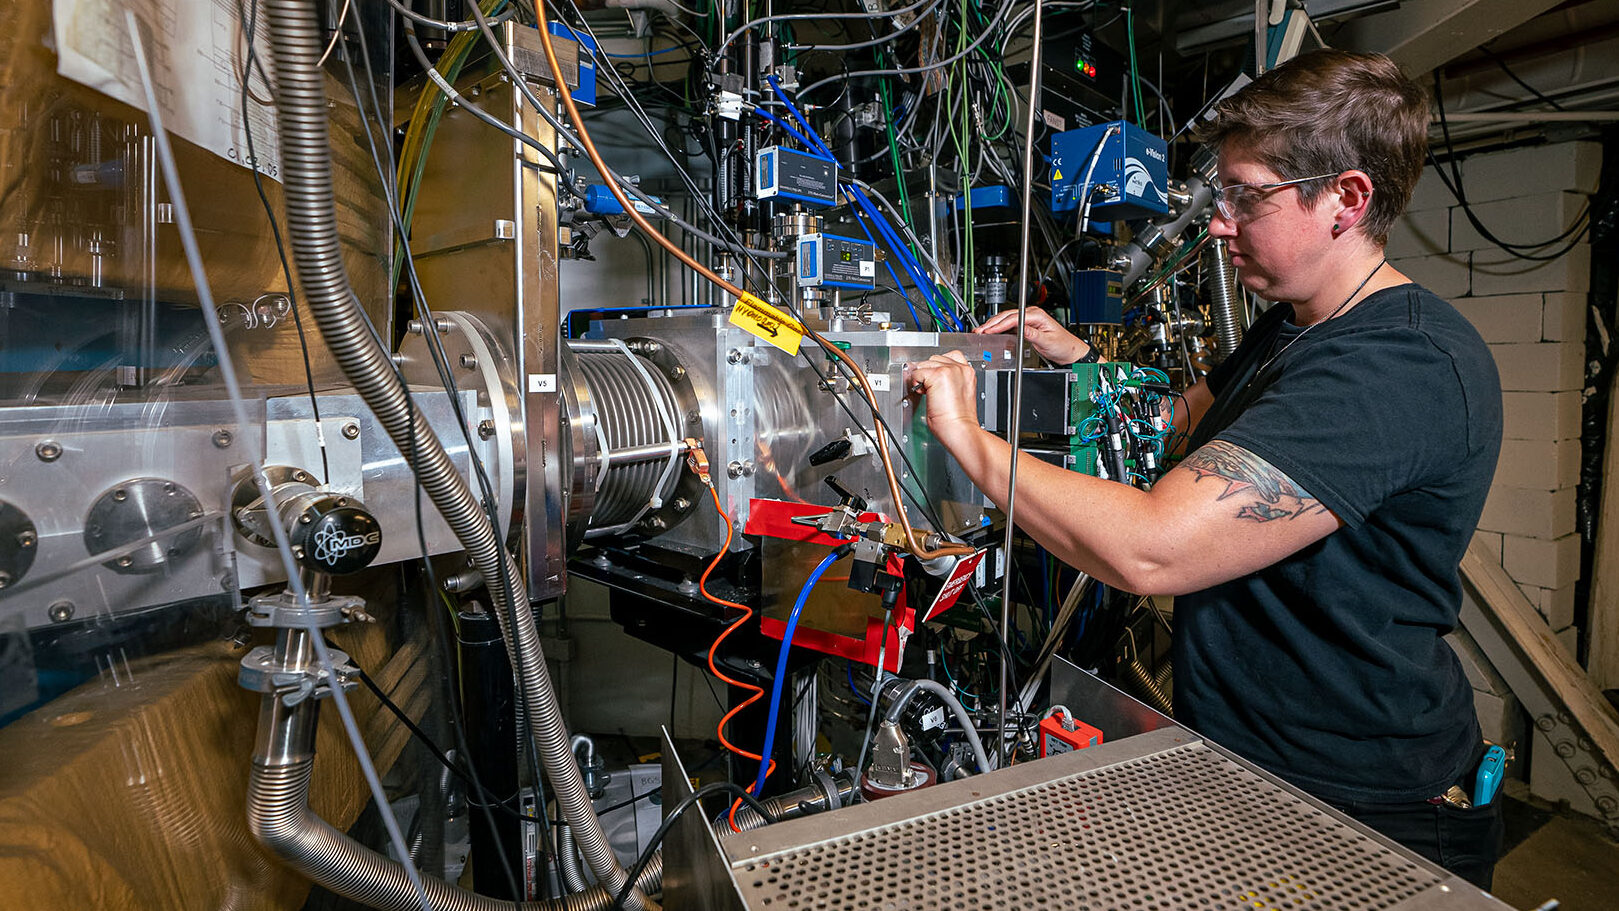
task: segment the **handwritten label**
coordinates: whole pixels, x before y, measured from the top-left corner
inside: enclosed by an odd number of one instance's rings
[[[791,355],[797,355],[804,335],[804,330],[800,323],[789,315],[751,294],[744,293],[732,310],[729,319],[731,323],[760,338]]]

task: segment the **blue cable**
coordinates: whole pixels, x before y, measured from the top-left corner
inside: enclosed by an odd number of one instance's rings
[[[875,223],[890,249],[901,259],[902,264],[933,311],[945,314],[957,331],[962,331],[963,327],[957,318],[939,305],[937,293],[914,257],[900,239],[885,216],[881,213],[859,187],[850,185],[849,189],[860,206]],[[785,105],[795,121],[803,128],[804,133],[813,143],[813,147],[829,160],[836,162],[836,158],[789,97],[783,92],[778,81],[773,75],[767,81],[776,97]]]
[[[919,332],[922,328],[919,316],[909,296],[903,289],[903,283],[895,272],[891,263],[885,259],[884,265],[894,282],[896,291],[900,294],[912,316],[914,325]],[[873,236],[867,227],[858,210],[850,210],[856,216],[855,222],[867,239],[875,248],[877,244]]]
[[[846,662],[847,676],[849,686],[854,695],[865,705],[870,706],[872,702],[859,689],[855,681],[853,673],[853,665],[852,658]]]
[[[817,144],[791,125],[761,108],[756,107],[753,111],[761,117],[782,129],[796,139],[802,145],[811,150],[810,155],[830,161],[833,159],[825,158],[817,148]]]
[[[806,133],[815,140],[813,147],[828,159],[835,160],[835,156],[825,145],[821,140],[818,134],[803,116],[797,107],[783,91],[775,76],[768,76],[767,81],[776,97],[785,105],[792,116],[803,128]]]
[[[890,249],[900,261],[913,283],[935,313],[946,313],[940,306],[936,292],[920,266],[887,220],[858,186],[851,185],[847,188],[857,204],[874,223]]]
[[[760,754],[762,758],[756,781],[749,791],[756,795],[762,792],[773,749],[784,682],[787,675],[787,662],[793,636],[802,611],[815,584],[831,565],[852,551],[848,545],[841,545],[826,555],[808,576],[787,620],[776,667],[772,690],[764,744]]]

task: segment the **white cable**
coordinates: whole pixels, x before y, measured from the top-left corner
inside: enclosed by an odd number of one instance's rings
[[[125,9],[125,20],[146,99],[156,150],[183,247],[204,314],[215,313],[215,305],[166,129],[140,32],[140,26],[133,12]],[[305,628],[329,683],[329,689],[391,841],[425,911],[433,911],[420,875],[411,862],[409,850],[353,715],[330,651],[318,626],[312,623]],[[249,419],[228,347],[217,319],[204,319],[227,390],[234,418],[255,454],[264,453],[264,436],[252,437],[257,426]],[[279,521],[268,522],[295,602],[306,609],[309,605],[308,593],[302,583],[286,532]],[[271,487],[265,475],[262,456],[250,465],[256,486],[267,504],[273,501]]]
[[[322,67],[334,49],[342,35],[343,26],[351,6],[353,0],[344,0],[344,4],[341,10],[331,39],[314,66],[317,70]]]
[[[1088,227],[1089,218],[1093,196],[1091,182],[1094,172],[1108,140],[1114,134],[1122,130],[1118,125],[1112,125],[1107,128],[1091,155],[1084,179],[1081,185],[1082,199],[1082,206],[1077,237],[1082,237]]]

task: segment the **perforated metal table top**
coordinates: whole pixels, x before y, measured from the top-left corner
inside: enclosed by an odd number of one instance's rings
[[[747,908],[787,911],[1025,908],[1078,909],[1290,909],[1366,911],[1399,907],[1504,907],[1431,865],[1413,859],[1182,731],[1159,731],[1130,738],[1146,749],[1124,758],[1099,747],[1091,758],[1071,754],[932,789],[937,797],[920,792],[834,813],[780,824],[723,842],[733,877]],[[1045,771],[1044,781],[1003,784],[1020,769],[1026,780]]]

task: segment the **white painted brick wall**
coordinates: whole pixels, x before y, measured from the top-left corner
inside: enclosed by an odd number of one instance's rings
[[[1496,360],[1503,387],[1503,443],[1500,463],[1474,541],[1499,561],[1572,655],[1579,631],[1573,624],[1581,544],[1574,527],[1588,290],[1591,264],[1590,245],[1581,241],[1556,261],[1536,262],[1513,257],[1487,241],[1430,168],[1416,187],[1407,215],[1390,231],[1386,252],[1393,266],[1449,301],[1476,327]],[[1574,221],[1599,183],[1602,155],[1599,143],[1582,142],[1524,148],[1470,157],[1461,164],[1464,185],[1474,216],[1499,239],[1511,243],[1538,242],[1557,236]],[[1470,666],[1478,717],[1486,736],[1501,742],[1524,737],[1518,702]],[[1569,776],[1549,749],[1536,749],[1531,784],[1536,794],[1556,799]]]
[[[1451,301],[1468,295],[1471,291],[1471,254],[1456,256],[1448,254],[1399,258],[1389,257],[1390,264],[1416,282],[1441,297]]]
[[[1504,548],[1503,535],[1497,532],[1488,532],[1480,530],[1475,532],[1474,541],[1476,545],[1482,546],[1491,559],[1499,563],[1503,561],[1503,552]]]
[[[1494,485],[1549,491],[1575,486],[1578,482],[1580,447],[1578,439],[1554,441],[1548,439],[1538,440],[1504,439],[1494,481]]]
[[[1581,394],[1575,391],[1553,392],[1521,392],[1505,391],[1503,395],[1503,415],[1504,435],[1506,439],[1563,441],[1576,439],[1580,434],[1581,414]]]
[[[1500,250],[1481,250],[1470,253],[1471,270],[1470,283],[1471,293],[1477,295],[1511,294],[1530,292],[1563,291],[1585,293],[1589,288],[1591,259],[1589,243],[1580,243],[1559,259],[1543,262],[1526,261],[1512,257]]]
[[[1543,337],[1543,318],[1546,295],[1536,293],[1457,298],[1452,301],[1457,310],[1472,323],[1487,343],[1539,343]]]
[[[1595,193],[1600,179],[1602,150],[1599,142],[1571,142],[1530,147],[1471,157],[1462,162],[1462,175],[1469,202],[1486,202],[1500,199],[1567,190],[1587,194]],[[1424,176],[1432,180],[1431,170]]]
[[[1553,590],[1571,588],[1578,579],[1580,566],[1580,538],[1576,533],[1550,540],[1512,535],[1504,535],[1504,566],[1518,584]],[[1571,616],[1562,623],[1551,623],[1554,630],[1568,626]],[[1541,599],[1537,593],[1531,600],[1541,607]]]
[[[1589,199],[1589,195],[1571,192],[1545,192],[1535,195],[1469,205],[1474,216],[1498,239],[1509,245],[1541,242],[1558,236],[1573,222]],[[1467,212],[1458,206],[1451,210],[1450,251],[1496,250],[1495,245],[1481,234],[1467,217]]]
[[[1586,295],[1568,292],[1545,293],[1542,320],[1542,339],[1548,341],[1577,341],[1583,343],[1586,335],[1586,316],[1587,304]]]
[[[1575,517],[1575,493],[1573,487],[1551,492],[1498,486],[1493,486],[1489,494],[1478,527],[1483,530],[1523,536],[1551,539],[1563,536],[1573,530]]]
[[[1584,344],[1575,342],[1532,342],[1489,345],[1500,375],[1501,387],[1504,392],[1539,392],[1580,390],[1583,385],[1584,357]]]
[[[1396,223],[1390,230],[1385,252],[1391,260],[1412,257],[1447,253],[1450,249],[1450,209],[1442,207],[1425,211],[1410,212]]]

